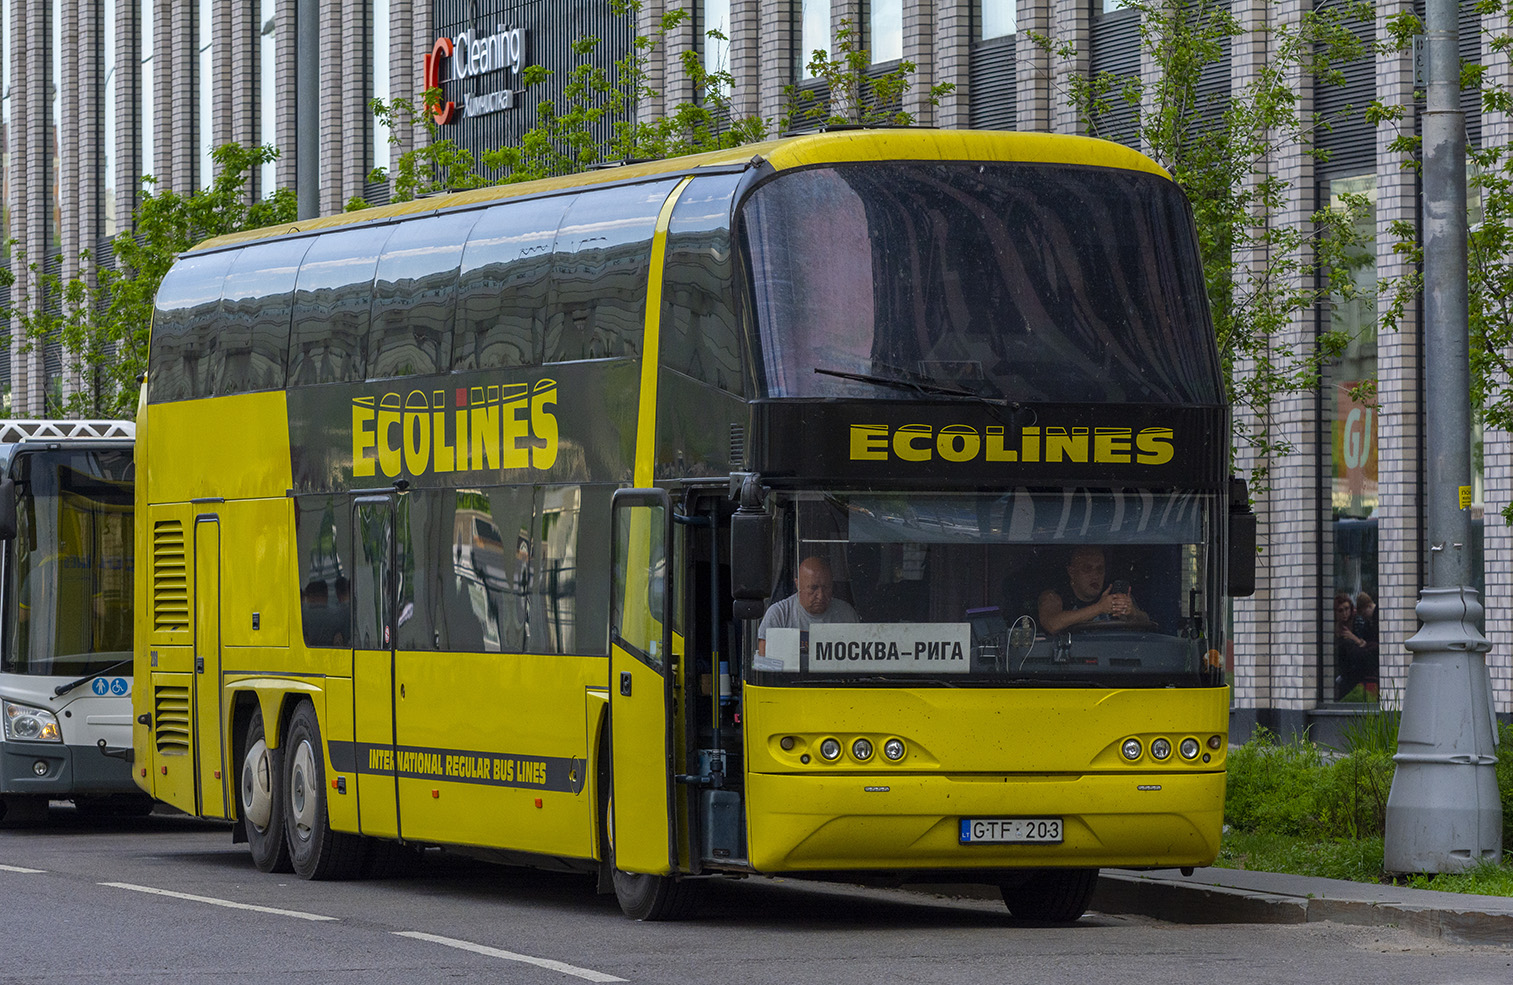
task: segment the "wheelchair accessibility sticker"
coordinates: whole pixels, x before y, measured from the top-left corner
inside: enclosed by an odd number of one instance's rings
[[[104,677],[98,677],[91,682],[91,689],[96,695],[103,696],[108,694],[116,696],[125,696],[129,694],[131,682],[129,678],[121,677],[108,678]]]

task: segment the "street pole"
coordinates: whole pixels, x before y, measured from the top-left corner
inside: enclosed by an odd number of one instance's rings
[[[1412,654],[1399,729],[1396,770],[1386,809],[1384,868],[1393,873],[1457,872],[1501,857],[1501,809],[1495,771],[1497,737],[1485,654],[1490,645],[1477,628],[1482,610],[1470,580],[1470,449],[1466,161],[1464,115],[1459,106],[1458,3],[1454,0],[1428,0],[1426,25],[1428,64],[1426,112],[1423,119],[1423,210],[1425,349],[1425,425],[1428,570],[1416,611],[1423,626],[1406,644]]]

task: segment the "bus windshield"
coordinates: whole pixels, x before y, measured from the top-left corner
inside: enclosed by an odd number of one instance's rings
[[[837,683],[844,679],[906,683],[1137,686],[1213,684],[1223,634],[1212,560],[1205,551],[1218,503],[1209,493],[1083,488],[1048,491],[1019,489],[1000,494],[800,493],[776,498],[783,544],[772,606],[759,628],[750,668],[761,683]]]
[[[132,654],[133,513],[132,454],[130,450],[76,450],[25,453],[12,469],[17,491],[17,536],[6,545],[3,671],[16,674],[72,676],[101,672]]]
[[[743,205],[741,230],[750,258],[763,397],[879,397],[881,388],[964,394],[1015,401],[1218,404],[1222,401],[1191,219],[1181,192],[1168,180],[1151,173],[1066,165],[889,162],[813,168],[779,176],[756,189]]]

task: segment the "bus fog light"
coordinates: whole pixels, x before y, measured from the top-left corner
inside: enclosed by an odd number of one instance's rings
[[[4,735],[6,739],[37,741],[62,742],[61,732],[56,717],[49,711],[7,701],[3,701]]]
[[[33,766],[33,771],[36,776],[43,777],[47,775],[48,771],[48,764],[42,760],[37,760]]]
[[[1219,750],[1222,740],[1219,735],[1211,735],[1208,740],[1208,747],[1212,750]]]
[[[852,745],[852,753],[855,759],[862,761],[868,760],[873,754],[873,746],[871,742],[864,738],[857,738]]]
[[[796,743],[794,736],[784,736],[780,741],[780,747],[785,751],[791,751],[794,747]]]
[[[883,753],[886,758],[891,761],[897,761],[903,758],[905,751],[904,743],[900,739],[894,738],[890,738],[885,743],[883,747]]]
[[[828,761],[833,761],[839,758],[841,754],[841,746],[838,740],[831,738],[826,738],[820,743],[819,751],[822,758]]]
[[[1179,746],[1179,752],[1184,759],[1191,760],[1195,759],[1199,754],[1201,747],[1195,738],[1189,737],[1182,740]]]
[[[1142,745],[1138,739],[1132,738],[1125,740],[1120,750],[1126,759],[1132,761],[1139,759],[1142,752]]]
[[[1160,761],[1164,761],[1171,755],[1172,749],[1170,742],[1164,738],[1157,738],[1151,742],[1151,753],[1154,758]]]

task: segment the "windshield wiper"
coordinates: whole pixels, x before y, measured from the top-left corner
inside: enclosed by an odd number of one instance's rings
[[[815,367],[814,373],[844,379],[900,389],[907,389],[928,394],[965,397],[995,404],[1000,403],[977,393],[954,387],[950,387],[920,379],[911,379],[906,376],[896,377],[888,377]]]
[[[99,677],[132,663],[134,658],[128,658],[117,662],[101,670],[79,678],[73,681],[55,687],[54,696],[60,696]]]

